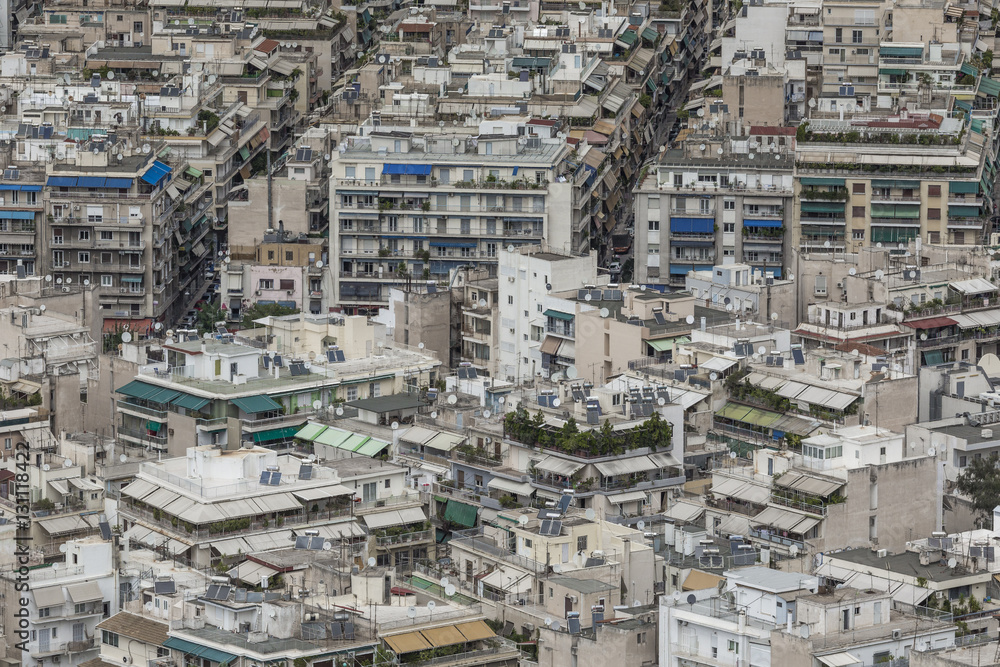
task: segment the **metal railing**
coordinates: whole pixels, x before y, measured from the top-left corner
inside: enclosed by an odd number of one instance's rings
[[[434,538],[434,529],[414,531],[396,535],[376,536],[376,546],[389,546],[407,543],[426,541]]]

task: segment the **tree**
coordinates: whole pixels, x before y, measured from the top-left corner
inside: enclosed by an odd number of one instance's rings
[[[957,490],[972,500],[973,510],[978,517],[985,521],[991,517],[994,508],[1000,504],[1000,470],[998,466],[1000,459],[996,453],[988,457],[977,459],[970,459],[968,467],[959,475],[956,485]]]
[[[270,316],[281,316],[299,313],[297,308],[283,306],[276,304],[255,304],[244,311],[243,319],[241,325],[245,329],[250,329],[255,327],[254,320]]]
[[[198,315],[197,320],[197,327],[199,334],[202,334],[215,331],[215,323],[226,320],[224,314],[214,303],[206,303]]]

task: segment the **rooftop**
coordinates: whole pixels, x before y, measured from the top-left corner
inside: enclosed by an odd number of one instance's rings
[[[880,558],[876,553],[869,549],[852,549],[838,552],[825,554],[827,559],[837,559],[863,566],[916,578],[924,578],[931,581],[940,582],[968,578],[968,573],[949,568],[944,564],[937,562],[925,566],[920,563],[920,557],[918,553],[909,551]]]

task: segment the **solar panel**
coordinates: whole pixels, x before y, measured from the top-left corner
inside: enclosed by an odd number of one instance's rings
[[[234,595],[234,602],[248,602],[248,593],[247,589],[243,588],[236,588]]]
[[[575,403],[576,402],[586,401],[586,397],[583,392],[579,385],[575,385],[571,387],[572,395]]]
[[[718,568],[723,567],[723,558],[720,554],[719,556],[710,556],[710,561],[711,567]]]
[[[311,148],[305,147],[299,147],[296,152],[296,161],[307,162],[311,160],[312,152]]]
[[[310,536],[302,536],[296,536],[294,549],[309,549]]]
[[[572,496],[568,494],[563,494],[558,502],[558,506],[560,513],[565,514],[568,510],[569,506],[572,501]]]
[[[752,551],[748,553],[739,553],[733,556],[733,565],[755,565],[757,558],[757,554]]]
[[[298,376],[307,375],[308,371],[306,370],[303,362],[292,361],[289,365],[290,374],[293,376]]]
[[[942,548],[949,549],[953,548],[954,541],[953,538],[942,538]]]
[[[570,634],[579,634],[581,629],[581,624],[579,618],[569,618],[568,620],[569,630]]]
[[[283,359],[281,355],[275,355],[273,359],[274,363],[275,366],[279,368],[283,367]]]
[[[304,640],[322,640],[326,639],[327,633],[326,624],[319,622],[303,622],[301,625],[303,637]]]
[[[111,540],[112,534],[109,523],[106,521],[100,521],[99,524],[99,528],[101,533],[102,539],[107,540]]]
[[[994,547],[986,547],[984,550],[987,561],[990,562],[994,561],[994,556],[995,554]]]
[[[804,365],[804,356],[802,350],[798,349],[792,349],[792,355],[795,365]],[[873,370],[875,366],[873,363]]]
[[[549,530],[550,532],[552,520],[546,519],[541,522],[539,529],[539,535],[545,536],[549,535]]]
[[[780,356],[776,356],[778,357],[774,357],[774,366],[777,367],[783,367],[784,362],[784,358]]]
[[[513,622],[509,621],[506,621],[501,631],[501,636],[505,637],[509,637],[512,632],[513,632],[514,626]]]
[[[603,622],[604,620],[604,616],[603,612],[592,612],[592,621],[595,626]]]
[[[468,373],[466,368],[461,367],[457,369],[457,375],[458,379],[468,379]]]
[[[477,379],[478,377],[477,370],[471,367],[467,369],[468,378],[471,379]]]
[[[553,520],[550,527],[550,536],[559,536],[561,533],[562,520]]]
[[[589,291],[584,289],[580,289],[579,291],[578,289],[578,300],[585,300],[587,295],[588,295]]]
[[[280,482],[282,474],[281,472],[272,472],[271,475],[270,485],[274,486],[278,486]]]
[[[656,324],[663,325],[668,324],[662,312],[654,312],[653,314]]]
[[[428,294],[433,294],[437,293],[437,286],[433,284],[429,284],[426,286],[426,290]]]
[[[600,425],[600,414],[598,409],[588,408],[587,411],[587,421],[588,425]]]
[[[970,547],[969,552],[969,557],[982,557],[983,555],[981,547]]]
[[[766,366],[773,366],[774,364],[774,357],[772,356],[767,356],[766,359]]]
[[[930,537],[928,540],[928,546],[933,549],[938,549],[942,546],[940,538]]]
[[[270,367],[271,360],[269,356],[265,354],[262,358],[263,365],[266,369]]]
[[[322,536],[312,536],[309,548],[312,550],[322,550],[325,540]]]
[[[259,484],[264,485],[270,485],[271,473],[270,471],[265,471],[260,474]]]
[[[299,476],[299,480],[312,480],[313,466],[311,465],[302,465],[300,468],[298,478]]]
[[[343,627],[341,623],[337,622],[332,622],[329,624],[330,630],[330,640],[338,640],[343,639]]]
[[[263,595],[263,601],[269,601],[278,600],[282,598],[282,593],[278,592],[269,592],[265,591]]]
[[[154,581],[154,593],[160,595],[174,594],[176,592],[174,580],[167,580],[165,581]]]
[[[355,627],[353,622],[345,622],[344,625],[344,635],[346,639],[351,640],[355,639]]]

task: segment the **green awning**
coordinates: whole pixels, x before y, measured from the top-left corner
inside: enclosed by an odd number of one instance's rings
[[[907,47],[901,46],[882,46],[879,50],[879,57],[896,57],[917,58],[922,57],[923,50],[922,46]]]
[[[257,443],[291,439],[295,436],[298,428],[293,426],[291,427],[285,427],[252,433],[253,442]]]
[[[980,206],[948,206],[948,215],[951,217],[978,217],[980,214]]]
[[[181,394],[179,391],[163,388],[157,388],[159,389],[146,397],[147,401],[163,404],[165,405],[171,403],[171,401]]]
[[[190,410],[196,411],[201,409],[206,405],[210,403],[210,400],[186,394],[180,394],[171,401],[171,404]]]
[[[898,76],[905,75],[908,73],[906,69],[890,68],[880,68],[879,74],[886,75],[896,75]]]
[[[199,178],[203,176],[203,172],[200,170],[190,166],[185,170],[185,174],[189,175],[195,178]]]
[[[231,399],[231,403],[244,412],[252,414],[255,413],[281,410],[281,405],[266,395],[258,395],[247,397]]]
[[[249,159],[250,151],[248,147],[244,145],[239,151],[239,153],[244,160],[245,160]]]
[[[949,193],[972,194],[977,194],[979,190],[979,183],[975,182],[961,181],[951,181],[949,184]]]
[[[347,440],[353,435],[351,432],[333,428],[329,428],[314,438],[313,443],[318,444],[325,445],[330,447],[339,448],[341,444]]]
[[[943,363],[943,350],[931,350],[923,353],[924,361],[924,365],[938,365]]]
[[[147,421],[146,425],[147,429],[154,432],[158,432],[162,426],[162,424],[158,422],[154,421]]]
[[[625,30],[616,40],[630,47],[636,42],[637,38],[637,33],[632,30]]]
[[[881,188],[914,189],[918,189],[920,186],[920,181],[916,180],[888,179],[874,179],[870,182],[873,188]]]
[[[310,422],[300,429],[295,435],[296,438],[309,441],[313,441],[328,428],[326,425]]]
[[[561,320],[566,321],[573,321],[575,315],[551,309],[547,309],[543,314],[547,317],[550,317]]]
[[[187,655],[222,664],[235,664],[238,658],[238,656],[215,649],[202,646],[195,643],[184,640],[174,637],[169,637],[162,643],[165,647],[179,651]]]
[[[353,452],[359,448],[371,438],[367,436],[359,434],[351,434],[351,436],[339,444],[337,448],[344,450]]]
[[[874,218],[891,218],[914,219],[919,219],[920,215],[920,211],[919,204],[872,204],[871,209],[871,216]]]
[[[982,119],[973,119],[970,123],[970,129],[971,131],[979,134],[983,134],[984,122]]]
[[[745,416],[753,410],[748,406],[732,403],[727,403],[722,409],[716,412],[716,416],[719,417],[736,421],[742,421]]]
[[[765,427],[778,420],[781,416],[780,414],[760,409],[753,409],[740,421],[758,426]]]
[[[652,78],[650,78],[646,80],[646,84],[650,92],[655,92],[656,88],[655,84]]]
[[[661,74],[660,79],[661,84],[665,86],[670,84],[670,80],[671,80],[670,76],[668,74],[664,73],[665,74]]]
[[[956,108],[962,109],[966,111],[972,111],[972,103],[962,100],[956,99],[955,104]]]
[[[651,27],[647,27],[643,29],[641,34],[642,38],[649,41],[654,42],[658,39],[659,35],[658,31]]]
[[[1000,83],[994,80],[984,76],[980,81],[978,92],[993,97],[1000,97]]]
[[[671,350],[674,345],[691,342],[689,336],[676,336],[667,338],[654,340],[648,340],[647,342],[655,351],[660,352]]]
[[[470,528],[475,526],[477,515],[477,507],[454,500],[449,500],[446,507],[443,520]]]
[[[845,205],[843,202],[801,202],[801,212],[828,213],[843,213]]]
[[[354,450],[357,455],[372,457],[375,456],[391,445],[390,443],[374,438],[369,438],[364,444]]]
[[[969,63],[965,61],[960,68],[960,72],[964,75],[976,76],[980,73],[976,68]]]
[[[871,228],[871,243],[906,243],[910,240],[917,237],[919,232],[919,227],[900,227],[876,226]]]
[[[116,392],[134,398],[141,399],[145,399],[149,396],[159,391],[162,388],[139,381],[133,381],[116,390]]]
[[[799,179],[802,185],[817,186],[845,186],[845,179],[841,178],[811,177],[804,177]]]

